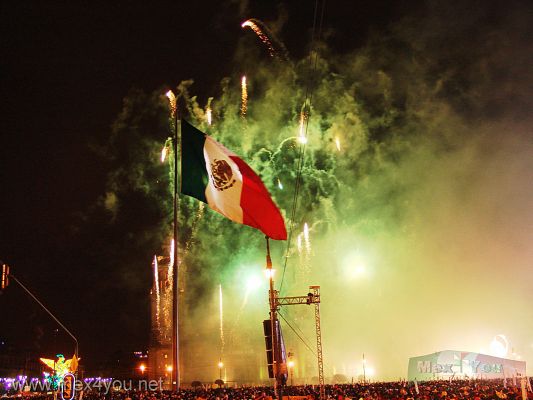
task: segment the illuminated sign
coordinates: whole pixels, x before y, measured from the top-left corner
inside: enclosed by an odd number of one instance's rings
[[[447,373],[451,374],[455,372],[451,369],[456,365],[452,364],[445,364],[433,363],[428,360],[423,361],[417,361],[417,369],[419,373]],[[473,360],[469,363],[473,373],[478,373],[482,372],[487,373],[502,373],[503,369],[503,364],[496,364],[482,363],[476,360]],[[463,360],[464,363],[469,361],[467,360]]]
[[[63,378],[63,380],[61,388],[61,396],[63,400],[73,400],[75,395],[75,378],[73,374],[71,373],[67,373]]]

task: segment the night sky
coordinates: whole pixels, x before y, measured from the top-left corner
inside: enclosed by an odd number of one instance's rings
[[[158,2],[154,3],[108,2],[104,5],[84,2],[64,2],[13,1],[0,4],[1,81],[0,158],[0,259],[10,264],[13,272],[52,310],[79,339],[81,353],[89,367],[97,366],[113,352],[143,350],[148,346],[150,324],[149,317],[150,264],[152,255],[159,249],[137,248],[132,232],[139,232],[143,222],[142,209],[138,209],[118,225],[112,225],[100,214],[91,212],[106,191],[107,178],[113,166],[99,151],[107,143],[113,122],[121,110],[123,98],[134,88],[150,92],[175,87],[181,80],[194,79],[194,92],[204,103],[207,97],[218,93],[217,85],[226,76],[240,73],[235,51],[244,43],[256,45],[259,58],[267,60],[268,54],[250,30],[243,30],[239,25],[248,17],[265,21],[285,44],[291,57],[297,60],[306,56],[309,46],[314,7],[314,2],[297,0],[289,2],[245,1]],[[520,34],[522,39],[532,30],[532,8],[529,2],[467,1],[440,7],[437,2],[407,1],[331,1],[326,3],[324,18],[324,34],[329,54],[346,54],[359,51],[371,38],[397,34],[395,27],[409,19],[420,22],[430,17],[439,22],[440,45],[450,46],[441,52],[443,67],[448,53],[469,67],[471,60],[462,57],[470,52],[477,58],[476,46],[493,27],[505,32],[507,26]],[[0,297],[0,337],[17,348],[29,349],[49,356],[60,350],[68,355],[71,341],[62,333],[54,333],[56,325],[13,283]],[[487,79],[502,80],[510,84],[497,86],[504,91],[484,102],[484,109],[463,108],[460,100],[453,104],[472,120],[493,122],[492,118],[500,112],[510,116],[518,124],[530,115],[531,64],[518,66],[510,59],[515,53],[524,54],[529,48],[511,50],[514,39],[510,36],[500,62]],[[451,98],[466,89],[477,77],[466,76],[462,88],[460,82],[446,93]],[[511,65],[514,72],[524,73],[524,87],[509,78],[507,69]],[[530,147],[531,137],[526,135],[521,138]],[[442,34],[449,25],[450,37]],[[526,56],[516,62],[531,61]],[[523,16],[515,26],[516,15]],[[428,58],[436,51],[430,48]]]

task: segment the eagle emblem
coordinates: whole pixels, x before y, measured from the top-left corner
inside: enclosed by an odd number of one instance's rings
[[[234,185],[236,181],[233,177],[233,173],[232,169],[230,165],[227,161],[214,159],[214,160],[211,164],[211,178],[214,186],[217,190],[221,191],[226,190],[230,188]]]

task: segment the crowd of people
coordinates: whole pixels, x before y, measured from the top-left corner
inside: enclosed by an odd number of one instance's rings
[[[520,384],[504,384],[502,380],[487,381],[459,380],[450,381],[446,380],[415,383],[402,381],[398,382],[384,382],[361,384],[325,385],[325,393],[328,400],[414,400],[469,399],[475,400],[490,399],[498,399],[521,400],[523,395]],[[84,400],[272,400],[275,396],[274,389],[270,387],[210,388],[202,387],[194,389],[183,389],[176,393],[168,391],[110,391],[106,393],[98,390],[85,391],[82,396]],[[286,398],[283,400],[314,400],[319,398],[319,386],[304,385],[306,386],[285,386],[282,391],[282,396],[299,396],[297,399]],[[33,394],[31,400],[53,400],[53,394]],[[526,389],[527,399],[533,399],[533,392]],[[12,393],[10,397],[20,397],[20,394]]]

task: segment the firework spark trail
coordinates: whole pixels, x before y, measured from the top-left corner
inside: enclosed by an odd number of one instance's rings
[[[247,88],[247,83],[246,76],[242,76],[241,83],[241,118],[245,121],[247,110],[248,95]]]
[[[232,344],[235,336],[235,328],[239,326],[240,319],[245,308],[248,302],[251,291],[251,288],[248,287],[245,292],[245,295],[234,321],[233,326],[229,334],[229,340]]]
[[[274,47],[268,35],[264,33],[258,25],[259,20],[253,19],[249,19],[241,24],[242,28],[250,27],[263,43],[267,46],[269,53],[271,57],[276,57],[277,55]]]
[[[159,273],[157,257],[155,254],[153,263],[154,267],[154,281],[156,296],[156,318],[157,330],[160,331],[160,294],[159,277]]]
[[[223,297],[222,286],[223,285],[219,284],[219,309],[220,329],[221,350],[221,354],[223,354],[224,350],[225,342],[224,336],[223,319]]]
[[[298,140],[301,144],[305,144],[307,143],[306,130],[306,126],[307,116],[305,112],[301,110],[300,116],[299,127],[299,131]]]
[[[170,244],[169,264],[168,265],[168,281],[171,283],[173,279],[174,267],[175,247],[175,243],[174,238],[172,238]]]
[[[278,187],[280,190],[284,190],[282,189],[284,188],[282,183],[280,179],[279,178],[277,179]]]
[[[177,107],[177,100],[175,95],[170,89],[168,92],[167,90],[166,97],[168,98],[171,109],[171,116],[173,119],[176,115]]]
[[[208,126],[211,126],[212,124],[212,111],[210,107],[208,106],[207,105],[206,112],[206,119]]]
[[[213,99],[213,97],[209,97],[208,100],[206,107],[205,116],[206,114],[206,121],[209,127],[210,126],[212,125],[212,112],[211,103]]]
[[[337,136],[335,139],[335,143],[337,150],[337,151],[341,151],[340,140]]]
[[[252,30],[267,47],[269,52],[269,55],[274,58],[280,59],[284,61],[289,61],[289,57],[288,52],[284,44],[279,40],[275,36],[263,22],[257,19],[252,18],[241,24],[242,29],[248,27],[252,29]]]
[[[168,149],[166,145],[162,148],[161,155],[161,163],[163,163],[165,162],[168,151]]]
[[[303,233],[306,250],[306,251],[309,255],[311,250],[311,245],[309,235],[309,228],[307,223],[304,223],[304,228]]]

